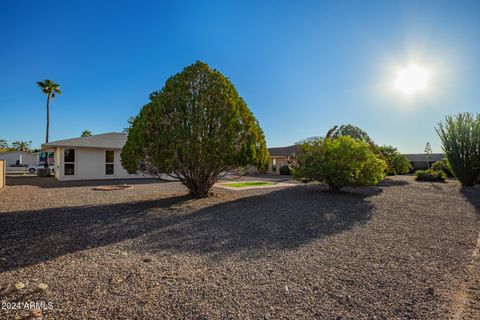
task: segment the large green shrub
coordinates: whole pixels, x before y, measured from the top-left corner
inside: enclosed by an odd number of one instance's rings
[[[353,187],[375,185],[384,178],[386,167],[385,161],[378,159],[367,142],[357,140],[349,136],[342,136],[332,139],[324,139],[311,140],[301,146],[301,150],[294,164],[294,174],[297,179],[315,180],[327,183],[331,192],[338,192],[343,186],[351,186]]]
[[[410,161],[404,156],[398,152],[397,148],[390,146],[385,145],[385,146],[378,147],[382,157],[386,162],[388,167],[387,172],[388,175],[407,174],[412,168]]]
[[[446,174],[442,171],[435,171],[431,169],[427,169],[429,170],[419,170],[415,172],[415,179],[421,181],[445,181],[446,177]]]
[[[268,165],[268,154],[263,132],[254,116],[229,80],[219,72],[212,69],[205,63],[197,62],[169,79],[161,91],[150,94],[150,102],[143,107],[139,114],[134,118],[128,131],[128,139],[121,153],[122,165],[131,173],[142,171],[161,178],[163,174],[177,179],[187,187],[195,197],[207,197],[214,183],[231,170],[255,166],[261,171],[265,171]]]
[[[442,142],[442,147],[445,153],[453,173],[464,186],[472,186],[477,183],[480,177],[480,114],[464,113],[460,113],[452,116],[447,116],[444,122],[440,122],[436,128],[436,130]]]

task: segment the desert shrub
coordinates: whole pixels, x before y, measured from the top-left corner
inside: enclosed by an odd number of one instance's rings
[[[281,175],[291,175],[291,171],[289,166],[290,165],[286,164],[280,167],[279,171]]]
[[[453,177],[453,173],[451,172],[450,165],[447,158],[444,158],[440,161],[438,161],[432,164],[431,169],[435,171],[442,171],[449,177]]]
[[[435,171],[431,169],[427,170],[419,170],[415,172],[415,179],[421,181],[445,181],[446,177],[446,175],[443,171],[439,170],[440,171]]]
[[[381,154],[381,158],[385,160],[388,166],[387,170],[387,174],[390,175],[405,174],[409,173],[412,168],[410,161],[398,151],[396,147],[390,146],[385,145],[378,148]]]
[[[128,139],[121,153],[122,165],[131,173],[142,171],[153,175],[161,179],[164,174],[176,179],[186,186],[195,197],[207,197],[215,182],[227,173],[240,168],[244,169],[254,165],[261,172],[265,171],[268,165],[268,154],[263,132],[254,116],[229,80],[219,72],[210,68],[206,63],[197,62],[169,79],[161,90],[150,95],[150,102],[146,104],[132,121],[128,130]]]
[[[355,139],[349,136],[342,136],[332,139],[323,139],[311,140],[301,146],[301,151],[294,162],[294,174],[297,179],[315,180],[329,184],[330,191],[337,192],[344,186],[351,186],[353,187],[374,185],[381,181],[384,177],[386,168],[386,163],[375,155],[369,143]]]
[[[444,122],[440,122],[436,128],[436,130],[442,142],[442,147],[445,153],[452,172],[464,186],[473,186],[480,178],[480,114],[464,113],[460,113],[452,116],[447,116]]]

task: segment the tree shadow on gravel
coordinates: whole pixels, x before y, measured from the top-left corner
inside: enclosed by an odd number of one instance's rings
[[[404,180],[395,179],[387,177],[379,183],[379,186],[384,187],[400,186],[404,186],[410,184],[408,181]]]
[[[316,239],[342,232],[367,221],[371,215],[373,205],[367,198],[380,192],[381,189],[368,188],[359,193],[344,195],[327,194],[319,192],[322,188],[318,186],[301,186],[276,190],[227,202],[221,202],[199,209],[190,209],[197,202],[186,195],[152,201],[96,206],[65,208],[54,208],[42,210],[7,213],[0,214],[0,272],[44,262],[69,253],[91,248],[104,246],[132,239],[136,240],[123,244],[123,249],[151,253],[167,250],[174,253],[178,252],[211,255],[218,257],[242,251],[252,257],[261,256],[266,250],[277,249],[292,249]]]
[[[53,177],[17,176],[19,177],[7,176],[6,179],[6,186],[19,186],[26,185],[43,188],[61,188],[82,187],[86,187],[90,186],[92,187],[106,185],[116,185],[123,184],[136,185],[141,184],[164,183],[169,183],[152,178],[117,179],[95,180],[64,181],[60,181]]]
[[[476,210],[477,217],[480,219],[480,190],[479,186],[474,187],[470,187],[462,186],[461,188],[461,192],[464,198],[471,203]]]

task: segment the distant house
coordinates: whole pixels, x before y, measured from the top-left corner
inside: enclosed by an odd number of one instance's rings
[[[25,151],[7,151],[9,152],[4,152],[0,153],[0,160],[5,160],[6,162],[6,166],[7,168],[13,165],[23,165],[27,167],[27,166],[34,165],[38,162],[37,155],[37,154]]]
[[[141,174],[129,174],[122,166],[120,160],[120,153],[127,140],[126,133],[109,133],[56,141],[41,145],[43,151],[54,151],[55,163],[55,177],[59,180],[85,180],[108,179],[140,178],[148,176]]]
[[[280,174],[279,170],[282,165],[288,164],[288,158],[292,155],[300,150],[300,145],[293,145],[292,146],[272,148],[268,148],[269,153],[270,155],[270,159],[268,167],[267,172],[273,174]]]
[[[417,170],[425,170],[435,162],[440,161],[445,157],[445,155],[441,153],[433,153],[429,155],[429,157],[424,153],[420,153],[422,154],[404,154],[405,157],[409,160],[412,165],[414,171]]]

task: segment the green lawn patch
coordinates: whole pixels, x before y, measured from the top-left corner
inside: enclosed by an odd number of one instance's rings
[[[230,183],[224,184],[225,186],[234,187],[239,187],[258,186],[268,185],[272,185],[275,183],[269,182],[262,182],[258,181],[256,182],[244,182]]]

